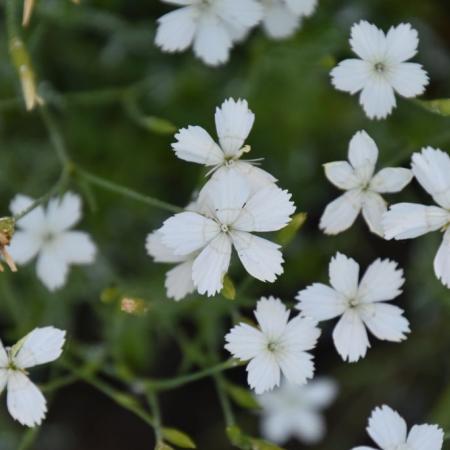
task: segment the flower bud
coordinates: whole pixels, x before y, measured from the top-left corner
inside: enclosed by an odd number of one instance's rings
[[[6,263],[9,267],[11,271],[16,272],[17,268],[11,256],[6,248],[9,245],[15,230],[15,220],[11,217],[0,218],[0,254],[3,258]],[[0,262],[0,269],[1,273],[4,270],[2,265]]]

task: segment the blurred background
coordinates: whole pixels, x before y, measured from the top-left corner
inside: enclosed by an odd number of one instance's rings
[[[332,321],[322,324],[323,335],[315,352],[317,373],[334,377],[341,388],[337,400],[327,412],[328,434],[315,448],[322,450],[346,449],[369,442],[364,429],[372,408],[385,403],[398,410],[410,424],[434,421],[450,432],[450,293],[434,276],[432,262],[440,241],[439,233],[404,242],[385,242],[370,233],[360,217],[350,231],[328,238],[318,230],[318,220],[326,204],[340,194],[324,177],[322,163],[346,159],[348,143],[355,132],[364,128],[376,141],[380,151],[379,166],[409,166],[410,154],[427,145],[450,150],[450,119],[429,112],[409,101],[398,98],[398,107],[386,121],[367,120],[355,97],[335,91],[328,75],[335,63],[350,56],[349,31],[353,22],[365,19],[385,29],[402,22],[410,22],[420,33],[420,51],[414,60],[424,65],[432,80],[424,98],[450,98],[450,3],[443,0],[396,2],[389,0],[320,0],[317,11],[291,40],[272,41],[257,28],[244,43],[235,47],[227,65],[216,69],[206,67],[189,52],[173,55],[163,53],[153,45],[156,19],[173,8],[159,1],[117,0],[82,0],[78,7],[64,0],[39,0],[30,27],[23,32],[39,81],[39,88],[47,100],[73,160],[88,171],[138,191],[183,207],[205,179],[202,167],[176,159],[170,148],[175,128],[198,124],[215,136],[213,113],[226,97],[246,98],[257,119],[248,141],[252,148],[251,158],[264,158],[263,167],[291,192],[299,210],[308,213],[308,221],[285,250],[285,272],[275,284],[248,283],[233,302],[222,297],[208,299],[193,295],[178,304],[165,298],[164,275],[167,267],[153,263],[143,248],[147,233],[159,227],[168,213],[89,185],[74,176],[69,187],[84,197],[84,217],[79,227],[91,233],[100,251],[95,265],[72,269],[66,287],[52,294],[37,280],[33,262],[14,274],[0,274],[0,328],[2,341],[9,345],[36,326],[52,325],[69,330],[66,352],[82,365],[87,363],[103,382],[144,402],[133,383],[134,378],[165,378],[200,370],[199,359],[214,363],[229,357],[223,349],[223,336],[232,324],[231,313],[237,309],[249,319],[257,297],[275,294],[291,305],[298,290],[315,281],[327,282],[328,261],[338,251],[356,259],[364,268],[378,257],[394,258],[406,271],[405,291],[396,301],[411,322],[412,335],[402,344],[375,342],[367,357],[356,364],[342,363],[331,342]],[[48,418],[40,429],[30,432],[16,424],[7,413],[4,396],[0,410],[0,449],[91,450],[153,449],[155,443],[152,428],[92,385],[79,380],[46,393],[50,404]],[[5,28],[0,26],[0,192],[2,215],[7,216],[10,199],[18,192],[37,197],[46,192],[59,176],[60,168],[39,113],[25,113],[16,73],[9,60]],[[223,450],[233,448],[225,433],[225,424],[213,380],[207,378],[160,394],[163,423],[187,432],[202,450]],[[249,435],[259,436],[259,412],[232,404],[238,425]],[[402,192],[385,198],[393,203],[405,200],[431,204],[431,200],[415,181]],[[64,366],[57,364],[33,370],[33,380],[44,385],[68,372]],[[120,311],[120,297],[142,298],[147,312],[132,316]],[[247,387],[244,367],[223,373],[228,383]],[[241,266],[234,261],[231,275],[237,287],[247,280]],[[290,441],[285,449],[307,449],[299,441]]]

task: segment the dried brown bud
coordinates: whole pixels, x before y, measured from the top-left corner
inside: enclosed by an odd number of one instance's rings
[[[9,267],[11,271],[16,272],[17,268],[11,256],[6,248],[9,245],[15,230],[15,220],[11,217],[0,218],[0,254],[3,258],[6,263]],[[3,272],[4,268],[0,262],[0,271]]]
[[[120,307],[122,311],[128,314],[135,315],[140,315],[145,314],[148,310],[145,300],[139,298],[123,297],[120,302]]]

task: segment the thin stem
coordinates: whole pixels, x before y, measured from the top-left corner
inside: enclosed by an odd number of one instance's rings
[[[76,170],[77,174],[89,183],[103,189],[141,202],[153,207],[155,207],[174,213],[182,212],[184,210],[177,206],[160,200],[143,194],[121,185],[91,173],[79,167]]]
[[[236,423],[230,402],[227,394],[225,388],[223,379],[222,374],[216,373],[218,374],[213,375],[214,380],[217,392],[221,406],[224,416],[225,421],[227,428],[235,425]]]
[[[153,424],[155,435],[156,441],[159,442],[163,440],[162,430],[161,413],[160,411],[158,399],[156,395],[153,391],[149,390],[147,393],[147,398],[151,411],[152,411],[154,423]]]
[[[58,390],[63,387],[67,386],[74,383],[78,380],[78,376],[74,374],[70,373],[72,374],[66,374],[52,380],[44,385],[40,386],[41,390],[46,393],[48,392],[52,392]]]
[[[181,376],[169,379],[157,380],[143,380],[142,382],[145,387],[156,391],[160,391],[174,389],[196,381],[224,371],[238,366],[240,363],[233,359],[229,359],[229,360],[191,374]]]
[[[17,450],[25,450],[29,449],[36,439],[40,430],[40,427],[33,427],[35,428],[30,428],[24,432],[23,436],[17,448]]]

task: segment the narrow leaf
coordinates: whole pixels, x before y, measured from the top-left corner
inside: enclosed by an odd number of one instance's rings
[[[291,222],[278,233],[277,240],[281,245],[286,245],[290,243],[295,237],[297,233],[306,221],[307,217],[307,213],[302,212],[293,216]]]
[[[226,274],[223,280],[223,287],[221,292],[222,296],[229,300],[235,300],[236,294],[236,289],[234,284],[230,277]]]
[[[185,433],[177,429],[173,428],[162,428],[162,434],[165,440],[166,440],[172,444],[182,448],[196,448],[194,441]]]
[[[226,388],[227,391],[235,403],[244,408],[251,409],[260,409],[260,406],[253,395],[250,391],[246,389],[231,383],[227,383]]]
[[[417,103],[425,109],[433,113],[438,114],[442,116],[450,116],[450,98],[445,99],[438,99],[426,101],[421,100],[417,100]]]

